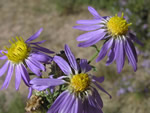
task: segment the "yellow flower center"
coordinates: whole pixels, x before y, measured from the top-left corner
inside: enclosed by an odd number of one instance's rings
[[[6,47],[6,48],[8,52],[9,53],[4,53],[8,58],[9,60],[15,63],[23,62],[29,55],[31,48],[27,46],[27,45],[21,37],[20,38],[16,37],[16,41],[14,38],[12,39],[13,41],[12,43],[9,39],[10,44],[11,42],[11,47],[9,48]]]
[[[81,74],[74,75],[71,80],[71,86],[74,90],[76,92],[81,92],[85,90],[89,85],[90,83],[90,79],[88,75],[88,74],[81,73]]]
[[[122,16],[120,17],[116,15],[114,17],[110,18],[108,22],[107,21],[107,26],[108,30],[113,36],[124,35],[126,34],[128,30],[128,26],[132,25],[131,24],[131,23],[128,24],[126,20],[123,18],[124,14],[122,12]]]

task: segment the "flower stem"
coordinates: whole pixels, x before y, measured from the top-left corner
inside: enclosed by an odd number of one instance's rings
[[[96,53],[92,56],[88,62],[89,65],[97,56],[100,50],[98,49],[96,45],[94,45],[90,47],[94,47],[96,49]]]

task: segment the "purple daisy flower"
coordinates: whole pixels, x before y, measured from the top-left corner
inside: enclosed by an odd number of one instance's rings
[[[9,84],[14,71],[15,69],[16,80],[15,84],[16,90],[18,90],[21,82],[21,78],[23,79],[24,83],[28,86],[29,86],[29,82],[30,80],[29,75],[26,68],[29,67],[29,68],[32,72],[38,76],[41,76],[41,70],[44,71],[45,71],[45,66],[41,63],[50,63],[52,59],[53,58],[44,53],[54,53],[54,52],[40,46],[38,45],[41,44],[46,41],[45,40],[38,42],[30,42],[33,40],[39,37],[39,36],[43,29],[42,28],[38,31],[28,39],[25,42],[22,37],[16,37],[16,39],[13,38],[12,41],[8,41],[12,44],[11,45],[8,49],[8,47],[5,47],[7,50],[8,51],[0,50],[0,54],[2,55],[0,58],[0,60],[4,60],[7,59],[6,63],[3,66],[0,70],[0,77],[5,74],[6,70],[7,71],[7,75],[1,89],[5,88],[3,87],[7,88]],[[8,67],[8,72],[7,70]]]
[[[132,41],[136,42],[141,45],[141,43],[134,34],[130,32],[128,27],[132,24],[130,22],[129,25],[124,17],[123,12],[121,16],[117,15],[116,15],[112,17],[109,16],[105,17],[101,17],[95,9],[91,7],[87,7],[90,12],[94,17],[94,19],[92,20],[79,20],[78,19],[77,24],[83,24],[72,27],[83,31],[92,31],[81,35],[78,38],[77,36],[77,41],[85,41],[78,44],[79,47],[87,47],[91,46],[95,44],[101,40],[105,40],[105,42],[99,53],[97,58],[96,61],[97,62],[101,61],[106,55],[107,53],[107,51],[109,51],[107,57],[108,55],[108,58],[106,64],[106,65],[110,65],[112,62],[116,60],[117,67],[118,73],[120,73],[124,65],[125,61],[125,53],[128,58],[129,63],[131,64],[135,72],[137,69],[137,54],[134,46]]]
[[[32,88],[40,91],[50,87],[52,86],[56,86],[64,84],[66,84],[67,88],[65,91],[60,94],[54,102],[53,104],[48,111],[48,113],[103,113],[102,111],[103,103],[101,98],[96,88],[96,87],[107,94],[111,97],[100,85],[99,83],[101,83],[104,81],[104,77],[97,77],[93,75],[86,73],[91,70],[91,66],[88,64],[86,59],[81,59],[79,63],[78,64],[75,58],[75,57],[68,46],[66,44],[65,46],[65,53],[69,63],[59,56],[54,56],[54,59],[53,59],[63,72],[65,74],[58,78],[48,78],[40,79],[42,78],[32,79],[30,82],[31,85],[32,83]]]

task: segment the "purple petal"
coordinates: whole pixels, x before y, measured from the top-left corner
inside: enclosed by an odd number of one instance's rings
[[[143,46],[144,44],[138,40],[138,39],[133,33],[129,33],[129,38],[130,38],[135,42],[140,45]]]
[[[97,105],[96,100],[95,102],[96,99],[91,95],[89,95],[88,100],[89,104],[88,105],[88,111],[90,111],[90,113],[92,112],[95,113],[102,113],[101,107]]]
[[[31,87],[36,90],[38,91],[42,91],[51,87],[48,86],[44,86],[38,85],[40,86],[36,85],[32,85]]]
[[[96,37],[101,36],[101,34],[106,30],[102,29],[99,29],[101,30],[91,31],[93,32],[88,32],[77,37],[77,41],[86,41],[92,39],[94,38],[92,37]]]
[[[67,57],[71,66],[74,70],[78,71],[78,65],[76,61],[75,57],[71,51],[68,45],[65,45],[65,54]]]
[[[0,56],[0,60],[4,60],[7,59],[7,56],[2,56],[1,58]]]
[[[78,112],[76,113],[83,113],[83,108],[82,99],[78,98],[77,97],[78,101]]]
[[[90,6],[88,6],[88,9],[90,13],[95,17],[93,18],[100,19],[102,18],[94,8]]]
[[[88,40],[79,44],[78,47],[87,47],[91,46],[95,44],[101,40],[103,39],[106,34],[105,32],[101,32],[99,33],[95,36],[91,37],[92,38]]]
[[[75,23],[80,24],[84,24],[88,25],[101,23],[101,20],[99,19],[95,20],[79,20]]]
[[[57,113],[60,108],[60,106],[64,100],[64,98],[68,95],[68,91],[65,91],[61,93],[56,99],[50,108],[47,113]]]
[[[9,66],[9,63],[11,62],[7,61],[6,62],[0,70],[0,78],[3,74],[4,76],[4,74]]]
[[[10,82],[11,78],[13,74],[14,66],[13,64],[10,64],[8,68],[8,70],[7,75],[3,84],[1,88],[2,90],[5,86],[6,90]]]
[[[138,62],[137,55],[137,53],[134,45],[130,39],[128,37],[127,39],[128,41],[134,55],[136,60],[136,62]]]
[[[32,87],[29,87],[28,100],[32,95],[33,90]]]
[[[105,93],[111,98],[111,95],[101,87],[98,83],[94,82],[93,82],[99,89]]]
[[[87,100],[88,99],[84,100],[83,105],[83,113],[89,113],[88,110],[88,104],[89,104]]]
[[[70,111],[70,113],[83,113],[82,110],[83,109],[82,106],[82,102],[80,98],[76,98],[74,103],[73,103],[72,107]]]
[[[46,71],[46,69],[44,65],[42,64],[37,60],[31,57],[27,58],[37,67],[41,70],[44,71]]]
[[[116,42],[114,41],[112,45],[112,47],[109,52],[108,54],[108,58],[106,64],[106,66],[110,65],[115,59],[116,46],[117,46]]]
[[[64,99],[62,103],[58,112],[59,113],[70,113],[70,111],[72,107],[73,103],[75,100],[75,99],[74,95],[71,95],[68,91],[68,94]]]
[[[72,74],[72,71],[69,65],[64,59],[59,56],[55,56],[53,60],[55,61],[53,62],[57,62],[56,63],[65,74],[68,75]]]
[[[31,47],[39,51],[45,52],[46,53],[53,54],[54,52],[46,48],[42,47],[38,45],[35,46],[37,47]]]
[[[104,81],[104,76],[100,77],[92,76],[92,78],[93,80],[98,82],[101,83]]]
[[[50,86],[48,87],[53,86],[57,86],[65,83],[65,81],[60,79],[44,78],[35,78],[31,80],[30,83],[31,84],[41,86],[39,85],[44,86]]]
[[[19,65],[20,72],[23,80],[26,85],[29,86],[29,82],[30,80],[29,75],[26,68],[25,68],[24,64],[19,64],[18,67]]]
[[[118,44],[119,46],[117,53],[118,53],[117,56],[116,62],[117,66],[117,70],[119,74],[120,73],[124,65],[125,59],[125,53],[124,48],[124,44],[123,40],[120,40]]]
[[[30,43],[28,44],[32,44],[35,45],[44,43],[46,40],[42,40],[42,41]]]
[[[52,61],[52,57],[40,52],[35,52],[37,53],[32,53],[31,56],[33,58],[39,61],[39,62],[46,63],[46,64],[51,62]]]
[[[7,51],[1,50],[0,49],[0,54],[3,55],[4,55],[3,52],[5,53],[9,53]]]
[[[94,90],[94,94],[93,92],[94,96],[94,97],[100,107],[103,108],[103,102],[98,92],[95,88],[93,88]]]
[[[75,26],[72,28],[84,31],[87,31],[96,30],[104,26],[105,25],[77,25],[79,26]]]
[[[16,65],[15,70],[15,77],[16,79],[15,84],[16,90],[18,90],[21,82],[21,74],[20,69],[18,65]]]
[[[36,65],[31,62],[31,60],[27,59],[25,61],[30,70],[38,76],[41,76],[42,74],[40,70]]]
[[[88,98],[89,104],[95,107],[97,107],[97,104],[94,97],[91,95],[89,95]]]
[[[128,58],[128,59],[132,66],[135,72],[137,70],[137,66],[135,57],[134,52],[133,52],[131,47],[128,41],[126,39],[126,43],[125,48],[126,54]]]
[[[112,38],[108,40],[103,46],[100,51],[97,59],[96,58],[96,62],[98,62],[104,58],[107,53],[108,49],[112,46],[113,42],[114,39]]]
[[[84,110],[83,113],[103,113],[101,109],[96,106],[91,105],[90,102],[94,101],[93,100],[89,100],[89,97],[87,101],[87,99],[85,100],[84,100],[83,104],[84,108],[82,109]]]
[[[27,43],[31,41],[34,40],[39,37],[39,36],[43,30],[43,28],[40,28],[36,33],[26,40],[26,44]]]
[[[80,59],[80,65],[81,71],[85,73],[91,70],[91,66],[88,64],[87,59]]]

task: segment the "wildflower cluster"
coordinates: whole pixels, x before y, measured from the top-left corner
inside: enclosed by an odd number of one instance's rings
[[[81,24],[73,27],[73,28],[85,31],[91,31],[77,37],[77,41],[83,41],[77,46],[82,47],[89,47],[91,46],[96,48],[96,53],[91,60],[76,58],[67,44],[64,46],[64,50],[59,53],[55,54],[56,53],[46,48],[39,46],[46,41],[45,40],[37,42],[31,42],[39,37],[43,29],[42,28],[33,35],[28,39],[26,41],[21,37],[12,38],[9,42],[11,43],[10,47],[5,47],[6,50],[0,50],[0,60],[7,60],[3,66],[0,70],[0,77],[4,75],[7,71],[6,77],[1,89],[8,87],[14,71],[15,73],[15,83],[16,90],[18,90],[22,79],[27,87],[29,87],[29,93],[28,98],[30,98],[29,102],[27,102],[26,111],[29,112],[35,111],[43,109],[48,113],[103,113],[102,109],[103,107],[103,102],[99,93],[99,89],[100,90],[105,93],[111,98],[110,94],[102,88],[100,84],[104,81],[104,77],[97,77],[91,73],[92,67],[90,64],[97,56],[96,62],[101,61],[107,54],[108,58],[105,65],[109,65],[116,60],[117,70],[119,74],[122,70],[125,63],[125,56],[127,56],[129,62],[132,66],[134,71],[138,70],[137,69],[137,55],[136,50],[133,44],[133,41],[139,43],[139,42],[134,34],[130,32],[129,28],[132,23],[128,23],[122,12],[122,15],[108,16],[103,17],[99,15],[97,11],[93,7],[88,7],[88,9],[93,16],[93,20],[78,20],[76,24]],[[46,65],[50,65],[51,71],[48,76],[42,75],[42,71],[46,71]],[[38,75],[30,81],[30,75],[28,71],[28,67],[33,74]],[[95,44],[100,41],[104,41],[102,48],[98,48]],[[51,56],[49,54],[54,54]]]

